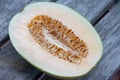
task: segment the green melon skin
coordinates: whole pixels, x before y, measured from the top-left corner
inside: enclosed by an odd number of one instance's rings
[[[100,60],[102,56],[103,49],[102,42],[98,34],[91,24],[89,23],[90,22],[78,13],[71,9],[61,4],[49,2],[35,2],[37,3],[33,3],[28,5],[20,12],[15,15],[10,22],[9,27],[9,33],[10,39],[13,45],[16,50],[25,60],[38,69],[43,72],[51,76],[62,79],[68,80],[72,80],[77,78],[82,77],[88,73],[97,65]],[[93,64],[89,65],[91,66],[86,68],[89,70],[84,70],[80,72],[79,71],[74,74],[72,74],[68,73],[68,76],[66,71],[66,73],[62,72],[64,73],[58,73],[63,69],[61,68],[60,68],[61,70],[56,71],[56,69],[54,72],[54,69],[50,70],[51,69],[51,65],[49,69],[49,67],[44,67],[44,64],[42,63],[42,59],[37,58],[38,55],[40,55],[36,53],[36,58],[31,57],[31,55],[29,53],[29,49],[26,48],[30,47],[29,48],[33,50],[30,51],[36,51],[36,49],[37,48],[36,45],[35,46],[36,48],[33,49],[32,49],[32,46],[27,46],[27,43],[31,44],[30,43],[28,38],[27,37],[25,33],[25,36],[27,38],[22,38],[22,36],[20,40],[19,36],[21,36],[21,34],[18,34],[22,32],[24,33],[23,31],[27,32],[27,31],[23,29],[25,28],[20,28],[19,24],[21,24],[26,25],[22,23],[24,23],[24,20],[20,22],[19,20],[23,17],[23,19],[24,17],[25,19],[24,14],[27,14],[27,12],[32,11],[34,12],[30,14],[31,15],[35,12],[33,11],[37,9],[39,10],[43,9],[44,10],[43,4],[44,5],[47,6],[49,10],[48,11],[46,14],[52,13],[50,7],[57,7],[54,9],[58,8],[58,11],[62,11],[61,12],[60,14],[56,12],[53,12],[61,16],[61,18],[63,14],[67,12],[68,12],[69,15],[73,16],[73,18],[81,19],[79,20],[83,23],[82,24],[86,26],[86,30],[90,31],[83,35],[87,35],[89,34],[91,35],[87,37],[92,40],[91,38],[94,38],[95,43],[94,43],[96,47],[95,48],[97,47],[96,53],[94,52],[96,56],[93,55],[95,59],[94,61],[93,59]],[[47,8],[45,6],[45,11],[47,11]],[[50,15],[51,15],[56,18],[56,16],[51,14]],[[22,39],[26,39],[24,43]],[[63,20],[63,22],[65,18],[67,21],[66,16]],[[32,43],[32,39],[30,37],[30,39]],[[66,68],[69,68],[69,66],[66,66]],[[20,29],[19,31],[17,30],[18,28]],[[41,62],[41,63],[38,61],[39,59]],[[57,62],[53,62],[56,64],[57,64]],[[66,21],[65,24],[68,24]],[[90,45],[88,44],[88,46],[92,46]],[[25,42],[27,41],[28,39],[28,42]],[[72,71],[73,70],[69,71],[72,72]],[[73,24],[74,26],[74,21]],[[84,36],[83,39],[84,41]],[[91,58],[90,59],[92,62]],[[43,8],[41,8],[42,6]],[[27,16],[29,17],[29,15]],[[28,33],[27,35],[29,35]],[[89,41],[88,43],[90,43]],[[86,38],[85,39],[86,41]]]

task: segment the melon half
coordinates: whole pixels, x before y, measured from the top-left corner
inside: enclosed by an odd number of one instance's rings
[[[28,5],[20,12],[15,15],[12,19],[9,25],[9,33],[10,39],[13,45],[20,55],[30,63],[37,68],[53,76],[55,76],[61,78],[73,78],[81,76],[89,72],[97,63],[100,59],[102,55],[102,44],[99,36],[93,27],[86,19],[76,12],[69,8],[63,5],[55,3],[47,2],[37,2]]]

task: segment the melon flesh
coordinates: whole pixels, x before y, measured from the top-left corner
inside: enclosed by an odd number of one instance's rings
[[[60,4],[53,3],[47,2],[36,2],[38,3],[33,3],[25,7],[24,10],[16,14],[12,19],[9,26],[9,35],[12,43],[15,48],[19,53],[22,56],[29,62],[33,65],[39,69],[40,69],[45,72],[46,72],[55,76],[68,78],[77,77],[85,74],[89,72],[97,63],[100,59],[102,55],[102,44],[99,36],[93,27],[86,19],[76,12],[69,8]],[[69,28],[81,39],[85,42],[88,48],[88,54],[86,58],[82,58],[82,61],[78,64],[71,63],[69,62],[54,56],[50,54],[44,49],[34,40],[29,31],[27,26],[30,21],[37,15],[46,15],[51,17],[55,19],[60,21]]]

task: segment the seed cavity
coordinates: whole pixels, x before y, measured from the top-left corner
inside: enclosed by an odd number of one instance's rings
[[[53,18],[46,15],[39,15],[35,17],[34,17],[30,22],[27,27],[28,27],[30,33],[34,39],[41,46],[45,49],[51,54],[61,59],[63,59],[72,63],[80,64],[79,63],[81,62],[82,58],[86,58],[88,53],[88,49],[86,43],[78,37],[76,36],[72,30],[68,28],[59,21],[55,19],[53,19]]]

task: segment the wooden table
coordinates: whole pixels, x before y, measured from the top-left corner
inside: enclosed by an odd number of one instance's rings
[[[41,1],[49,1],[63,4],[72,8],[81,14],[89,20],[93,25],[99,34],[102,40],[104,49],[102,59],[99,63],[90,73],[86,75],[81,78],[76,79],[79,80],[111,80],[111,77],[119,70],[120,66],[120,2],[116,4],[114,4],[113,0],[0,0],[0,80],[58,80],[58,79],[51,77],[41,72],[32,66],[27,62],[20,56],[19,55],[13,47],[9,39],[8,32],[8,26],[9,22],[14,15],[18,12],[23,9],[23,7],[32,2]]]

